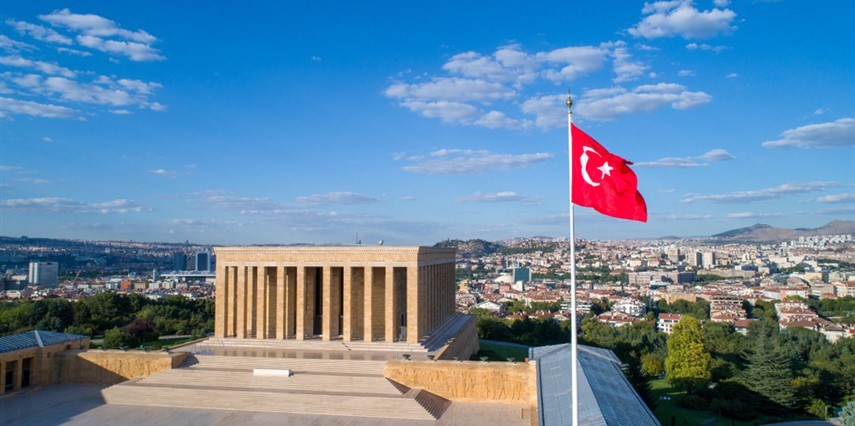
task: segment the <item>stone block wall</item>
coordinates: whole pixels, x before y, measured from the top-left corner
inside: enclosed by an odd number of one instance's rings
[[[536,367],[534,362],[521,363],[463,361],[418,361],[392,360],[385,365],[385,377],[409,387],[420,388],[452,401],[518,403],[536,407]]]
[[[456,358],[459,360],[467,360],[480,349],[475,316],[471,316],[467,322],[461,327],[457,335],[450,340],[443,348],[436,352],[436,359],[445,360],[452,360]]]
[[[102,384],[106,385],[119,383],[127,380],[147,377],[160,371],[178,367],[189,354],[184,353],[151,352],[108,350],[92,350],[90,351],[64,351],[56,360],[59,373],[58,383],[67,384]]]

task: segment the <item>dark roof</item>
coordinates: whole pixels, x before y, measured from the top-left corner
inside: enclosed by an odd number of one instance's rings
[[[656,418],[632,387],[622,371],[620,361],[611,350],[579,345],[577,370],[579,374],[579,424],[604,426],[619,425],[661,425]],[[537,361],[538,424],[543,426],[562,425],[570,425],[572,420],[571,348],[569,344],[530,348],[530,358]]]
[[[4,336],[0,337],[0,353],[13,351],[35,347],[44,347],[56,344],[60,344],[85,338],[89,336],[37,330],[27,332]]]

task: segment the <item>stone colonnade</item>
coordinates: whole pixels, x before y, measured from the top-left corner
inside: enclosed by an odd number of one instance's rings
[[[454,250],[422,247],[259,247],[255,248],[216,248],[217,258],[215,335],[219,338],[292,339],[302,340],[320,336],[324,341],[333,339],[416,343],[453,313],[455,288]]]

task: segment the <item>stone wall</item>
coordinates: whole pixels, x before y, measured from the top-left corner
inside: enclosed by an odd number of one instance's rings
[[[469,320],[461,327],[457,335],[451,339],[446,345],[436,352],[436,359],[443,360],[452,360],[456,357],[460,360],[468,360],[473,354],[477,353],[480,347],[477,331],[476,320],[474,316],[470,316]]]
[[[452,401],[480,402],[522,403],[536,408],[536,367],[534,362],[520,363],[463,361],[418,361],[392,360],[385,365],[385,377],[409,387],[420,388]]]
[[[119,383],[127,380],[147,377],[160,371],[178,367],[189,354],[185,353],[152,352],[107,350],[91,350],[89,351],[65,351],[57,359],[59,375],[58,383],[69,384],[102,384],[106,385]]]

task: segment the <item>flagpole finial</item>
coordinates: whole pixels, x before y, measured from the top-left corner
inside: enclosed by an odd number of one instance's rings
[[[573,103],[571,95],[568,89],[568,97],[566,103],[568,109],[568,113],[571,110]]]

